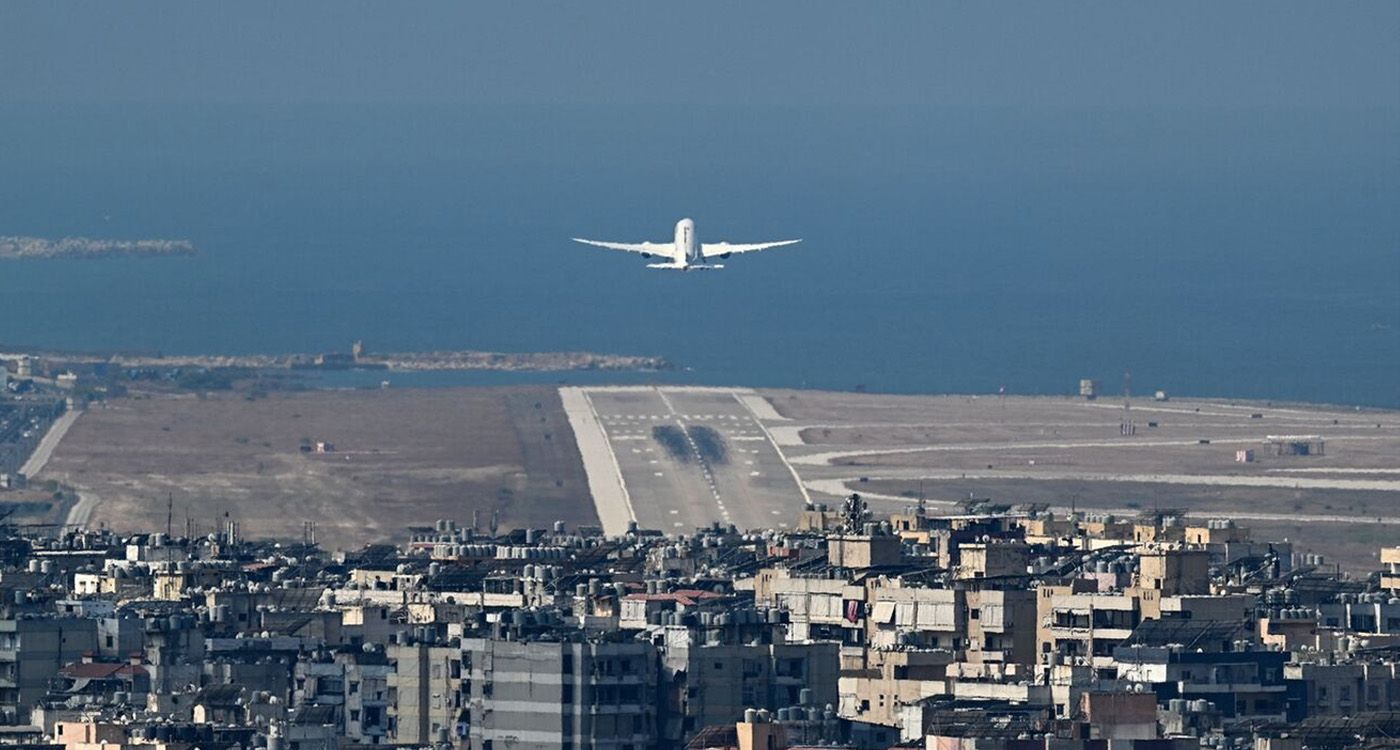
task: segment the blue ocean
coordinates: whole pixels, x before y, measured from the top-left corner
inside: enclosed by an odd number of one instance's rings
[[[683,369],[663,375],[591,374],[588,378],[927,393],[1071,394],[1083,376],[1115,388],[1127,370],[1137,391],[1400,407],[1400,150],[1393,113],[1240,107],[1156,112],[1127,109],[874,108],[823,106],[608,108],[578,104],[442,108],[311,105],[0,106],[0,235],[190,239],[201,250],[196,257],[15,261],[0,263],[0,343],[44,348],[215,353],[343,351],[360,338],[373,350],[478,349],[509,351],[577,350],[666,356]],[[668,241],[676,219],[689,216],[705,242],[803,238],[799,246],[730,260],[721,273],[649,272],[640,258],[574,244],[568,238]],[[581,375],[420,375],[399,379],[405,385],[556,381]]]

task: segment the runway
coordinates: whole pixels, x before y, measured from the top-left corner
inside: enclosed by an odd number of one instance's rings
[[[794,472],[754,411],[753,393],[744,389],[665,387],[561,388],[561,397],[578,441],[589,481],[605,531],[611,534],[624,532],[627,520],[636,520],[640,527],[681,534],[717,522],[743,529],[790,528],[804,505],[805,491],[796,480]]]
[[[1125,407],[1056,397],[904,396],[734,389],[630,387],[573,389],[565,398],[600,516],[608,533],[620,533],[633,518],[644,527],[678,534],[716,520],[746,529],[789,526],[806,502],[833,503],[854,490],[898,509],[922,493],[935,508],[956,509],[973,493],[1008,503],[1027,502],[1121,512],[1163,504],[1203,515],[1254,521],[1305,519],[1323,529],[1344,529],[1348,519],[1386,526],[1400,521],[1391,511],[1400,486],[1394,446],[1400,443],[1400,412],[1184,399]],[[1327,442],[1325,455],[1274,455],[1269,434],[1317,434]],[[1136,435],[1120,435],[1120,423],[1104,419],[1115,412],[1139,426]],[[717,460],[703,432],[710,429],[725,455]],[[1319,540],[1317,548],[1336,555],[1343,548]]]

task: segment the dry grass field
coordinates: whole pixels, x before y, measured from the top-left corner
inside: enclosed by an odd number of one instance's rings
[[[470,523],[473,509],[480,511],[483,527],[497,509],[503,526],[597,523],[577,449],[554,388],[521,388],[282,392],[252,401],[236,394],[157,396],[123,399],[92,408],[78,420],[40,476],[77,488],[83,499],[67,518],[131,531],[165,528],[168,496],[173,497],[174,527],[182,532],[189,517],[197,530],[207,531],[228,512],[247,535],[300,537],[305,519],[316,523],[318,541],[333,547],[350,547],[373,541],[403,538],[405,526],[430,524],[439,517]],[[322,455],[300,449],[309,441],[330,441],[336,450]]]

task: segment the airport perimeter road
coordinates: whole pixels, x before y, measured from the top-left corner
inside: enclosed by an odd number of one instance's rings
[[[23,465],[19,471],[28,477],[35,477],[48,462],[57,446],[83,411],[76,409],[71,409],[62,414],[51,426],[29,458]]]
[[[612,455],[583,451],[590,486],[614,484],[620,476],[622,492],[609,489],[607,498],[624,495],[639,526],[679,534],[717,521],[746,529],[791,527],[804,505],[804,493],[779,451],[743,399],[746,390],[672,387],[582,387],[587,409],[576,396],[564,401],[580,445],[586,440],[580,433],[595,435],[601,430]],[[615,515],[616,499],[606,499],[599,509],[600,517]]]

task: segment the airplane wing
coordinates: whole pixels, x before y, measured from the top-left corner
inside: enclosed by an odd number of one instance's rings
[[[620,250],[650,256],[659,256],[673,259],[675,243],[653,243],[649,242],[637,243],[621,243],[596,241],[579,238],[573,238],[574,241],[584,244],[611,249]]]
[[[714,243],[701,243],[702,254],[705,258],[734,254],[759,251],[798,243],[802,240],[791,240],[767,243],[745,244],[731,244],[726,242]]]

